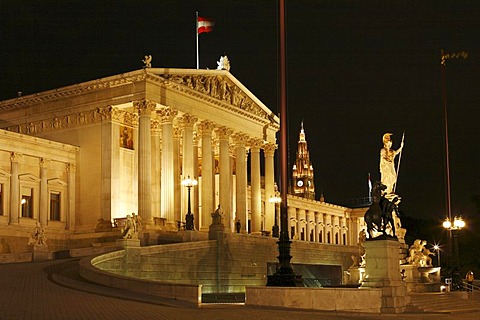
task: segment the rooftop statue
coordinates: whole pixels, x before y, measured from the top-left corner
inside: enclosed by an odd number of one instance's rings
[[[217,61],[217,70],[225,70],[230,71],[230,63],[228,58],[225,54],[225,56],[221,56],[219,61]]]
[[[150,55],[146,55],[143,61],[142,59],[143,64],[144,62],[144,68],[150,68],[152,67],[151,63],[152,59],[152,56]]]

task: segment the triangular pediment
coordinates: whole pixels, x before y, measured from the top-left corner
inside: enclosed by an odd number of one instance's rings
[[[28,173],[26,174],[22,174],[18,176],[19,180],[24,181],[35,182],[39,182],[40,180],[39,178],[32,174]]]
[[[265,119],[278,125],[279,121],[278,117],[270,110],[238,80],[228,71],[224,70],[183,69],[167,69],[151,68],[150,72],[165,79],[167,85],[172,88],[197,96],[201,95],[207,100],[212,100],[229,105],[229,107],[242,113],[247,113]]]
[[[10,173],[5,171],[1,169],[0,170],[0,178],[10,178],[11,174]]]
[[[49,179],[48,181],[48,185],[59,186],[63,187],[68,185],[68,183],[62,180],[57,178],[52,178],[54,179]]]

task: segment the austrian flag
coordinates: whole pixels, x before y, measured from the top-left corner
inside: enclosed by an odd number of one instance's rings
[[[197,33],[199,34],[207,32],[211,32],[213,30],[214,22],[208,18],[198,17],[197,24]]]

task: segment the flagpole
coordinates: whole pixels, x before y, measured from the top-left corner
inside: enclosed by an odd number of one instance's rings
[[[198,11],[196,11],[196,22],[195,26],[196,40],[196,69],[199,69],[199,48],[198,31]]]

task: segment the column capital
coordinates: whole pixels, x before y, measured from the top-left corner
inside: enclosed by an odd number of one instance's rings
[[[162,132],[162,127],[160,121],[157,119],[152,119],[150,125],[152,133],[159,134]]]
[[[50,163],[51,160],[46,158],[41,158],[39,162],[40,169],[41,168],[47,168]]]
[[[134,107],[138,110],[140,116],[141,115],[149,115],[154,111],[156,107],[156,103],[150,100],[146,99],[141,99],[143,100],[135,101],[133,103]]]
[[[178,114],[178,111],[170,107],[165,107],[158,109],[156,112],[158,117],[159,117],[162,124],[172,123],[174,119]]]
[[[74,163],[67,163],[66,166],[66,170],[69,172],[75,173],[76,171],[76,164]]]
[[[215,131],[220,140],[228,140],[231,135],[233,134],[233,130],[225,126],[221,126],[223,127],[216,128]]]
[[[264,145],[263,140],[252,138],[253,139],[249,139],[248,143],[249,143],[250,148],[252,152],[260,152],[260,148]]]
[[[173,126],[173,138],[176,139],[180,139],[182,136],[182,128],[181,128],[178,126]]]
[[[200,122],[197,126],[200,131],[202,135],[211,134],[214,128],[215,128],[215,124],[212,122],[208,120],[203,120],[205,121]]]
[[[194,125],[198,120],[198,118],[197,117],[190,114],[183,114],[179,119],[179,124],[183,126],[184,127],[188,127],[192,128]]]
[[[247,134],[241,133],[235,133],[232,137],[235,144],[235,145],[240,146],[245,146],[249,140],[249,138]]]
[[[18,163],[20,161],[23,156],[23,154],[15,152],[11,152],[10,157],[11,162]]]
[[[265,155],[268,156],[273,156],[275,152],[276,148],[277,150],[278,145],[273,143],[265,143],[263,147]]]

